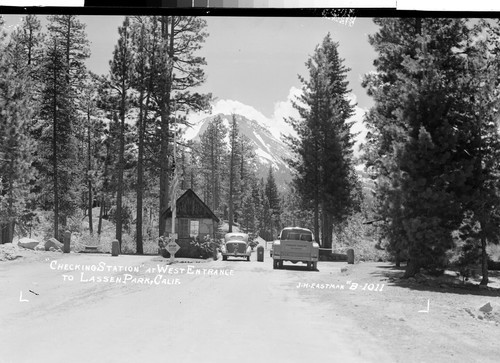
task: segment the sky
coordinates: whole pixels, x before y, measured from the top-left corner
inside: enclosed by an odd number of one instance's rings
[[[195,91],[205,93],[211,92],[215,98],[214,108],[215,112],[236,112],[262,119],[270,125],[276,124],[280,130],[286,133],[290,131],[284,123],[282,118],[296,115],[290,101],[300,93],[301,84],[298,75],[307,76],[306,61],[314,52],[315,48],[329,32],[333,40],[339,43],[339,52],[347,67],[352,69],[348,72],[349,87],[353,90],[350,97],[357,104],[355,117],[357,124],[354,131],[364,131],[361,123],[362,115],[374,104],[361,85],[362,76],[374,69],[373,64],[376,54],[368,41],[368,35],[377,32],[377,27],[370,18],[352,18],[351,24],[342,24],[332,17],[206,17],[209,36],[198,54],[206,58],[207,63],[205,67],[206,83]],[[123,22],[123,16],[95,16],[81,16],[80,20],[87,25],[86,32],[91,44],[91,55],[87,62],[88,68],[97,74],[107,74],[113,50],[118,38],[118,28]],[[4,15],[7,26],[12,27],[21,22],[21,17],[14,15]],[[205,115],[190,115],[190,121],[195,122]]]

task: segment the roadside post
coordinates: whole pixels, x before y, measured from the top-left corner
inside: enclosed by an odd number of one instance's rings
[[[64,253],[70,253],[70,249],[71,233],[70,231],[65,231],[64,236],[63,254]]]
[[[257,261],[259,262],[263,262],[264,260],[264,247],[260,245],[257,248]]]
[[[354,264],[354,251],[353,249],[349,249],[345,252],[347,252],[347,260],[348,264]]]
[[[115,239],[115,240],[112,241],[111,245],[111,255],[114,256],[118,256],[119,254],[119,241]]]
[[[213,257],[214,261],[218,259],[218,248],[217,244],[214,239],[211,239],[211,246],[213,254]]]

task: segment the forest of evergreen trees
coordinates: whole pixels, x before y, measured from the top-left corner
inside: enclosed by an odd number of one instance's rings
[[[271,168],[266,178],[255,174],[257,160],[247,138],[239,132],[235,114],[228,126],[215,117],[197,142],[183,140],[181,131],[189,111],[209,110],[213,95],[194,92],[205,81],[205,59],[196,55],[209,33],[205,19],[185,16],[133,16],[123,19],[107,75],[95,75],[85,68],[85,60],[91,56],[84,25],[76,15],[48,15],[46,31],[38,16],[30,15],[8,36],[0,16],[0,243],[11,243],[15,234],[24,236],[42,213],[51,220],[44,233],[57,238],[63,230],[82,227],[73,221],[87,217],[89,234],[100,235],[103,217],[116,225],[115,238],[121,242],[124,233],[133,236],[138,254],[144,253],[144,240],[154,240],[165,232],[165,220],[158,217],[168,208],[172,194],[170,184],[174,169],[181,175],[180,190],[192,188],[217,216],[267,240],[274,239],[282,226],[295,225],[311,228],[323,248],[330,248],[345,227],[366,222],[377,224],[380,240],[397,264],[407,259],[406,277],[413,276],[423,268],[439,274],[450,262],[450,251],[458,251],[458,264],[482,263],[483,284],[488,284],[487,245],[498,243],[500,228],[500,149],[499,138],[500,26],[497,20],[428,18],[374,18],[379,28],[368,40],[377,53],[374,71],[365,75],[362,84],[375,103],[363,120],[369,129],[361,158],[376,186],[368,195],[355,169],[351,115],[355,106],[349,102],[348,68],[330,34],[324,36],[306,63],[308,74],[301,77],[302,95],[293,103],[300,117],[287,120],[297,134],[283,139],[294,155],[287,161],[292,171],[292,182],[280,193]],[[93,208],[99,207],[98,225],[93,225]],[[173,156],[174,132],[177,148]]]
[[[108,75],[96,75],[86,69],[85,60],[91,56],[84,25],[76,15],[57,15],[47,17],[47,31],[43,30],[39,17],[29,14],[9,37],[2,27],[1,56],[2,87],[1,148],[1,243],[12,242],[15,233],[25,234],[39,214],[48,214],[53,223],[43,233],[58,238],[65,229],[79,229],[78,223],[71,222],[87,216],[89,234],[100,236],[103,217],[116,224],[116,238],[121,242],[124,233],[133,233],[137,253],[143,253],[144,238],[153,239],[165,232],[165,220],[159,217],[169,206],[172,192],[169,185],[175,168],[181,176],[179,190],[193,189],[221,219],[233,221],[245,231],[271,239],[280,226],[281,201],[271,167],[267,178],[257,178],[255,171],[255,157],[247,139],[239,133],[235,117],[229,129],[218,119],[212,121],[198,143],[177,138],[177,155],[173,156],[174,133],[180,133],[179,125],[185,125],[187,111],[207,110],[210,106],[211,94],[201,95],[191,90],[204,81],[205,60],[196,55],[207,35],[205,20],[196,17],[140,16],[126,17],[118,30],[119,38],[113,53]],[[98,224],[94,225],[93,210],[100,206]]]

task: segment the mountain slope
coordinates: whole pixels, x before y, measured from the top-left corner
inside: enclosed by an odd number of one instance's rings
[[[291,171],[285,159],[291,157],[291,152],[282,141],[278,139],[270,132],[269,128],[255,120],[252,120],[242,115],[235,115],[240,134],[245,135],[250,141],[257,158],[257,177],[266,179],[270,165],[271,166],[277,183],[280,187],[285,187],[285,184],[291,180]],[[233,116],[221,113],[202,119],[196,124],[193,129],[186,133],[186,138],[195,141],[200,141],[200,137],[206,130],[210,122],[217,117],[221,118],[225,126],[229,128]]]

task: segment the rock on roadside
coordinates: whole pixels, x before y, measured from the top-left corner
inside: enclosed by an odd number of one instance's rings
[[[26,238],[21,238],[18,242],[18,246],[29,249],[34,250],[36,246],[40,243],[40,241],[30,238],[24,237]]]
[[[50,238],[50,239],[46,241],[44,245],[45,249],[45,251],[50,251],[51,248],[62,251],[63,245],[63,244],[56,239],[54,238]]]
[[[20,250],[18,246],[11,243],[5,243],[7,244],[0,245],[0,261],[8,261],[23,257]]]
[[[479,312],[480,311],[484,313],[490,313],[493,309],[490,303],[489,302],[479,308]]]

